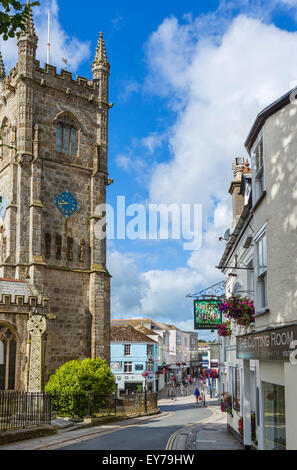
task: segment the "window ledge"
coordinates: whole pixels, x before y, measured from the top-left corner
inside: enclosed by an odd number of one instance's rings
[[[256,312],[255,311],[255,316],[256,316],[266,313],[270,312],[270,309],[267,307],[265,307],[261,309]]]
[[[253,213],[255,210],[264,198],[266,195],[266,190],[264,190],[253,206],[252,209]]]

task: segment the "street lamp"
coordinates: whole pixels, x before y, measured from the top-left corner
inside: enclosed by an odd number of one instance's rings
[[[147,413],[147,380],[146,380],[148,375],[150,374],[146,371],[145,371],[143,372],[142,373],[143,378],[144,376],[145,382],[144,392],[145,404],[145,413]]]

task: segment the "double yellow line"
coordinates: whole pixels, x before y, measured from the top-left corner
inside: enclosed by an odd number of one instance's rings
[[[172,446],[174,441],[178,434],[180,434],[183,430],[195,425],[195,424],[199,424],[209,420],[210,417],[206,418],[205,418],[196,422],[190,423],[185,426],[181,428],[171,435],[166,445],[165,450],[172,450]],[[216,411],[211,408],[207,408],[214,414],[212,415],[216,415],[217,414]]]
[[[172,450],[172,447],[174,440],[178,434],[180,434],[182,430],[186,429],[187,428],[196,424],[197,423],[189,423],[189,424],[181,428],[171,435],[169,439],[165,448],[165,450]]]

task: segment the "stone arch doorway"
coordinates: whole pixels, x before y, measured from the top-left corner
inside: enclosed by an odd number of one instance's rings
[[[0,390],[15,390],[16,361],[17,345],[16,336],[12,329],[8,326],[0,323]]]

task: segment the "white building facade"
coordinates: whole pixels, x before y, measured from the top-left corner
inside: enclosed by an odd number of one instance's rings
[[[221,388],[231,394],[239,411],[238,416],[228,417],[229,427],[236,431],[236,418],[243,417],[243,441],[246,446],[254,446],[261,450],[297,450],[297,409],[296,405],[297,375],[296,354],[297,340],[297,290],[296,286],[297,270],[297,239],[296,235],[297,221],[297,206],[296,202],[297,172],[296,158],[297,138],[297,109],[293,99],[295,93],[289,92],[266,108],[258,115],[245,143],[246,148],[251,158],[252,174],[252,196],[250,209],[246,214],[246,219],[240,231],[233,233],[244,211],[244,207],[239,212],[238,220],[233,225],[230,241],[233,249],[228,253],[228,241],[220,266],[226,277],[226,296],[239,292],[247,292],[249,297],[254,299],[255,311],[255,320],[254,329],[245,330],[238,326],[232,330],[232,338],[221,339],[221,354],[220,365],[222,381]],[[237,261],[237,266],[245,269],[232,269],[228,266],[235,266]]]

